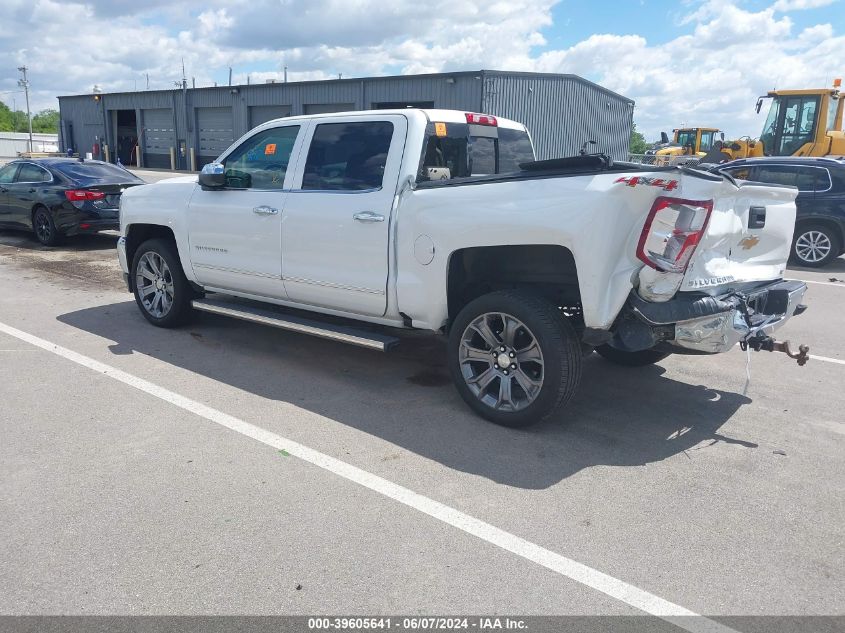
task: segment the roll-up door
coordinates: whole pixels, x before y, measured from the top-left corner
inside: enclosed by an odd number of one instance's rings
[[[214,161],[231,145],[234,140],[233,114],[231,107],[210,107],[196,109],[198,137],[198,167]]]
[[[356,110],[354,103],[334,103],[332,104],[304,104],[304,114],[319,114],[352,111]]]
[[[250,128],[254,128],[261,124],[274,119],[291,116],[291,107],[288,105],[266,105],[264,106],[252,106],[249,108]]]
[[[143,163],[144,167],[161,168],[170,168],[170,149],[175,146],[175,137],[173,123],[173,111],[166,108],[143,110],[143,146],[144,158]]]

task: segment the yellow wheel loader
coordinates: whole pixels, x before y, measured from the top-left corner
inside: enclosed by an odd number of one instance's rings
[[[768,156],[845,156],[845,133],[843,129],[843,107],[845,99],[841,92],[841,79],[836,79],[831,89],[781,90],[771,91],[758,99],[756,109],[759,114],[765,99],[772,99],[760,138],[756,140],[745,137],[734,141],[719,143],[703,158],[701,162],[720,162],[740,158]]]
[[[674,134],[672,142],[668,142],[668,136],[662,132],[663,141],[659,147],[645,155],[654,154],[653,164],[657,166],[665,166],[678,164],[690,160],[697,162],[717,145],[716,136],[720,132],[717,128],[681,128],[673,130]],[[724,139],[724,133],[720,137]]]

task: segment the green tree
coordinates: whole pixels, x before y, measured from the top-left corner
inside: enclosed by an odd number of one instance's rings
[[[15,132],[28,132],[28,125],[26,113],[20,110],[16,111],[11,110],[5,103],[0,102],[0,131]],[[50,128],[52,115],[48,115],[45,120],[46,122],[44,132],[56,133],[58,126],[58,113],[55,113],[55,121]],[[35,128],[35,117],[33,120],[33,131],[42,131]],[[48,110],[40,114],[55,112],[56,111]]]
[[[58,133],[59,119],[59,112],[53,109],[45,109],[33,116],[32,123],[33,132],[48,133],[54,134]]]
[[[636,124],[633,124],[630,138],[629,151],[632,154],[644,154],[646,150],[651,146],[646,140],[643,134],[637,131]]]

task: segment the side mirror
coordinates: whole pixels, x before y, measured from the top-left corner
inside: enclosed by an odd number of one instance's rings
[[[724,132],[720,132],[720,137],[723,142],[725,138],[725,136]]]
[[[665,132],[661,132],[661,143],[665,144],[669,142],[668,134],[664,131]]]
[[[756,113],[759,114],[762,106],[763,99],[764,98],[760,97],[757,102],[756,105]]]
[[[224,166],[219,163],[211,163],[204,165],[197,179],[203,189],[210,190],[223,189],[226,185],[226,178]]]

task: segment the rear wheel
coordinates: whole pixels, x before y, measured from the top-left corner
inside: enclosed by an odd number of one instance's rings
[[[55,246],[59,244],[63,236],[59,233],[55,225],[52,215],[48,209],[44,207],[38,207],[33,214],[33,230],[36,237],[41,244],[47,246]]]
[[[827,225],[821,224],[804,224],[796,228],[792,252],[793,261],[800,265],[810,267],[820,267],[826,265],[840,254],[842,244],[839,235]]]
[[[640,367],[650,365],[658,362],[670,356],[672,352],[667,352],[651,349],[629,352],[631,351],[623,351],[605,344],[596,347],[595,351],[605,359],[618,365],[630,367]]]
[[[449,340],[449,359],[450,371],[459,394],[474,411],[489,421],[509,427],[523,427],[550,416],[560,409],[573,395],[580,380],[582,360],[582,350],[575,330],[557,306],[538,296],[527,292],[509,290],[494,292],[475,299],[462,309],[452,325]]]
[[[194,293],[184,273],[174,245],[169,241],[162,239],[151,239],[140,245],[133,258],[132,275],[136,302],[146,319],[155,326],[171,328],[182,324],[188,320],[192,312],[191,301],[194,297]]]

